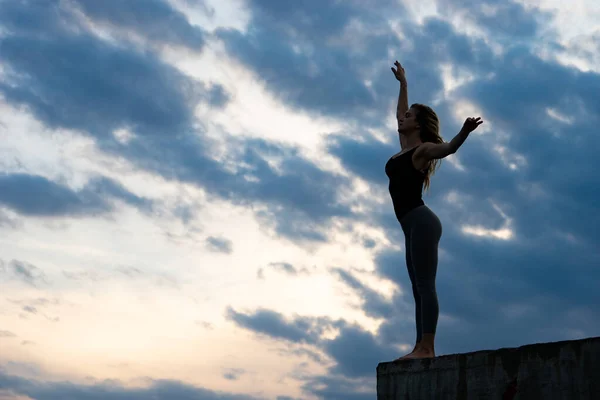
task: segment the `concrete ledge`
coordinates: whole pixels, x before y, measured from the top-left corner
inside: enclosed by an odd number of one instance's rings
[[[585,400],[600,399],[600,337],[579,340],[527,345],[516,348],[504,348],[497,350],[486,350],[469,353],[440,356],[433,359],[408,360],[380,363],[377,367],[377,399],[422,400],[464,399],[517,400]]]

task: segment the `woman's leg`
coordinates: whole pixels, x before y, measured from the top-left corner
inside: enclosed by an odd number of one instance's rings
[[[421,320],[422,324],[421,331],[422,335],[420,349],[414,355],[424,356],[435,356],[434,341],[439,313],[439,307],[435,282],[437,272],[438,256],[438,247],[442,232],[442,227],[439,219],[426,205],[414,210],[410,233],[410,252],[417,292],[421,301]]]
[[[405,249],[406,265],[412,288],[413,295],[415,302],[415,314],[416,336],[416,341],[415,346],[411,352],[402,357],[398,358],[400,360],[404,359],[417,351],[419,347],[422,337],[421,299],[417,289],[416,281],[413,264],[411,256],[411,238],[410,229],[404,229],[408,227],[404,224],[403,227],[405,238]]]
[[[406,262],[408,273],[411,283],[413,295],[415,303],[415,312],[416,334],[416,341],[414,352],[417,348],[422,339],[422,323],[421,300],[417,287],[417,284],[415,276],[414,268],[411,255],[411,246],[410,233],[406,237],[405,244]]]

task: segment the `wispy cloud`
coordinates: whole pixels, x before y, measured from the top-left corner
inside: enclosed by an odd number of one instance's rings
[[[211,236],[206,239],[207,248],[211,251],[220,253],[231,254],[233,250],[233,245],[231,241],[225,238],[220,238]]]
[[[0,261],[0,274],[3,274],[7,278],[11,278],[25,283],[31,286],[36,287],[41,284],[47,284],[49,283],[44,272],[39,268],[32,264],[23,261],[13,260],[7,263],[1,260]]]

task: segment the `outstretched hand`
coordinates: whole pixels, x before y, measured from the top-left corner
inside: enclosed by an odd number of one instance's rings
[[[475,118],[471,117],[470,117],[468,118],[467,118],[463,126],[462,131],[468,133],[469,133],[475,130],[478,126],[482,124],[483,122],[480,117]]]
[[[405,70],[404,69],[398,61],[396,60],[394,64],[397,68],[395,70],[393,66],[391,69],[394,74],[394,75],[398,81],[405,84],[406,82]]]

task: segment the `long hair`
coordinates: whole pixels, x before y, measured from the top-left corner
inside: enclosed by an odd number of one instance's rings
[[[439,132],[439,120],[437,115],[432,108],[423,104],[416,103],[410,106],[416,110],[416,119],[420,127],[420,138],[422,142],[443,143],[444,141]],[[426,192],[429,188],[430,184],[430,178],[435,172],[441,163],[441,159],[433,159],[429,164],[425,172],[424,187]]]

